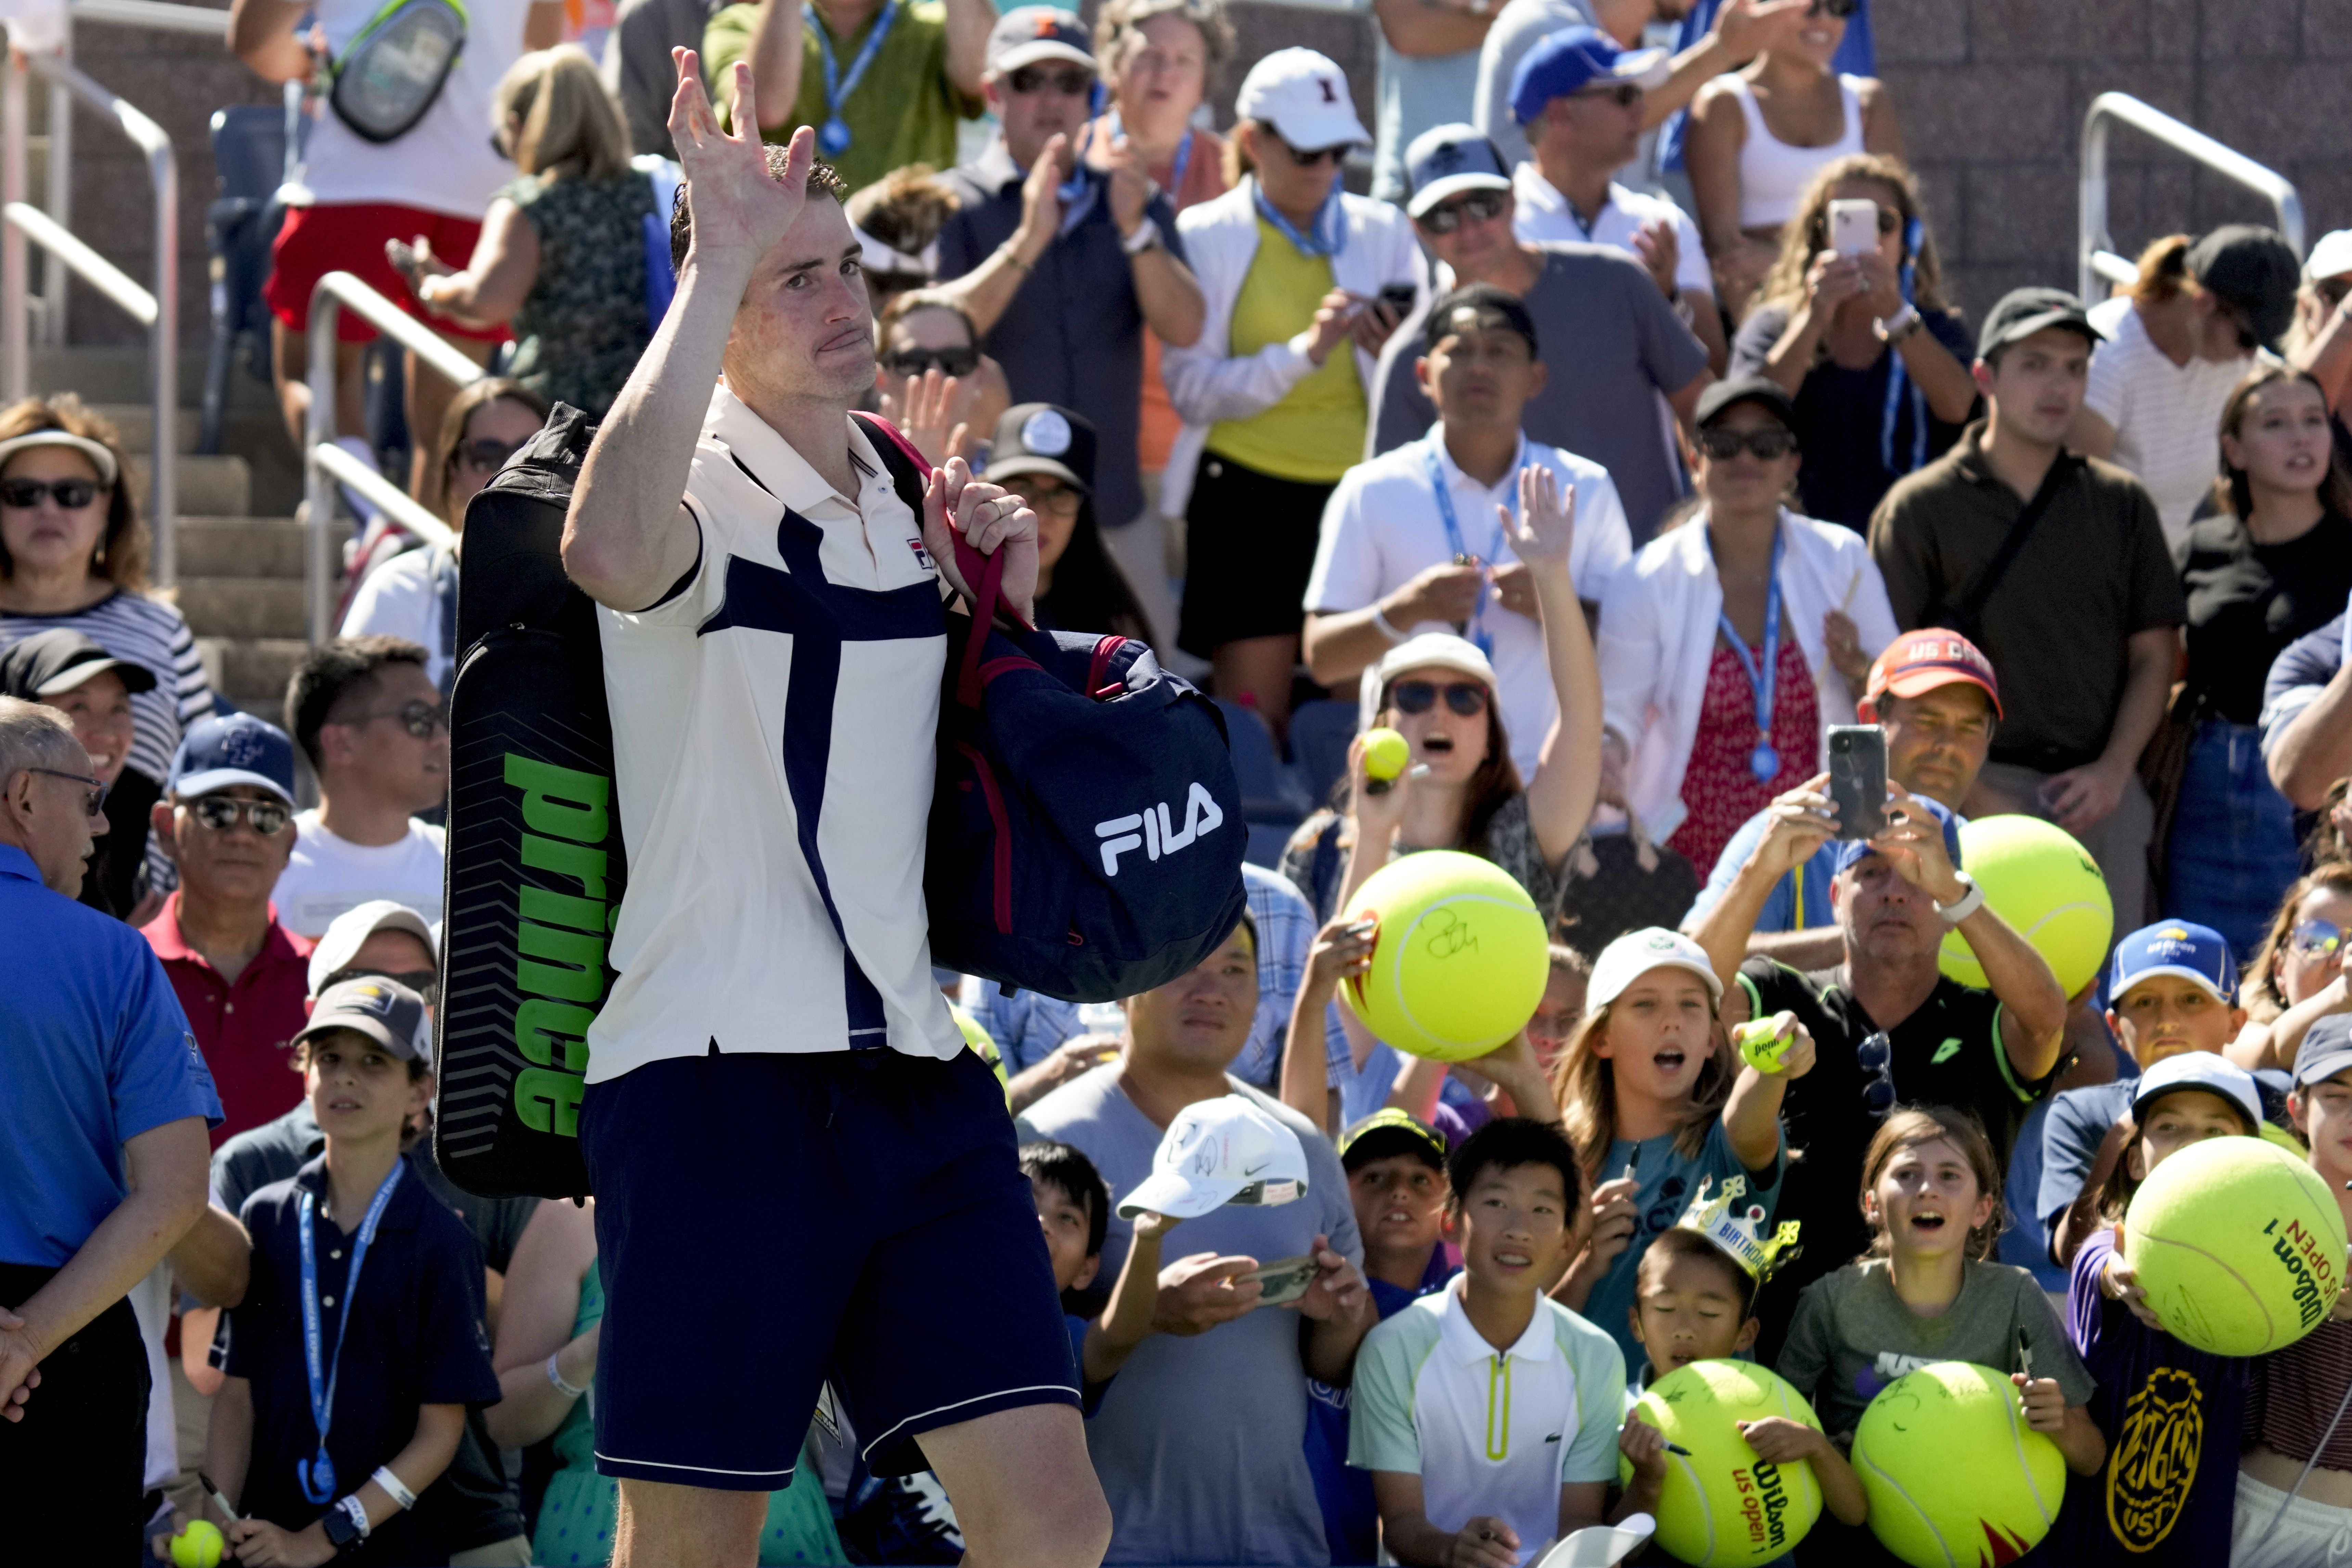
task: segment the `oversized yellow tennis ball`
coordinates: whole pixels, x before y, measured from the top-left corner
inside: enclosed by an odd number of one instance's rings
[[[2105,962],[2115,923],[2112,899],[2095,860],[2075,839],[2056,826],[2033,817],[2011,815],[1974,819],[1959,831],[1964,869],[1984,889],[1989,906],[2032,943],[2050,965],[2066,995],[2073,996],[2095,977]],[[1943,974],[1967,986],[1988,988],[1986,973],[1957,926],[1944,934],[1938,964]]]
[[[1351,920],[1377,914],[1380,925],[1368,972],[1343,984],[1340,994],[1372,1034],[1401,1051],[1448,1062],[1474,1058],[1500,1046],[1526,1025],[1541,999],[1549,971],[1546,927],[1530,897],[1513,877],[1489,860],[1459,851],[1432,850],[1407,855],[1368,878],[1343,911]]]
[[[222,1531],[208,1521],[196,1520],[189,1522],[182,1532],[172,1538],[170,1544],[170,1558],[178,1568],[216,1568],[223,1557],[225,1543]]]
[[[2303,1160],[2260,1138],[2223,1137],[2190,1145],[2167,1157],[2132,1197],[2125,1222],[2124,1251],[2165,1329],[2193,1347],[2221,1355],[2249,1356],[2269,1353],[2298,1341],[2327,1319],[2345,1280],[2347,1228],[2327,1184]]]
[[[2018,1391],[2005,1373],[1970,1363],[1948,1361],[1920,1368],[1889,1384],[1874,1398],[1857,1428],[1850,1458],[1868,1498],[1870,1528],[1886,1548],[1914,1568],[1969,1568],[2013,1561],[2040,1542],[2053,1526],[2065,1493],[2065,1459],[2051,1437],[2026,1426]]]
[[[1410,763],[1411,755],[1409,744],[1399,731],[1382,726],[1366,732],[1363,757],[1365,776],[1371,781],[1391,781],[1402,775]]]
[[[1666,1477],[1655,1513],[1659,1543],[1676,1559],[1696,1568],[1748,1568],[1780,1558],[1810,1531],[1823,1509],[1821,1489],[1809,1464],[1800,1461],[1780,1467],[1759,1459],[1740,1435],[1738,1423],[1780,1415],[1820,1430],[1819,1419],[1806,1399],[1778,1375],[1755,1363],[1721,1360],[1697,1362],[1677,1369],[1650,1385],[1636,1405],[1643,1419],[1689,1455],[1666,1454]],[[1631,1479],[1631,1465],[1621,1458],[1621,1479]]]

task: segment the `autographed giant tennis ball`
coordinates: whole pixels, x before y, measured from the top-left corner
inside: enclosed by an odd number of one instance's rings
[[[2132,1197],[2125,1221],[2124,1250],[2164,1328],[2196,1349],[2231,1357],[2265,1354],[2296,1342],[2326,1321],[2345,1281],[2347,1226],[2326,1184],[2305,1161],[2259,1138],[2224,1137],[2192,1144],[2166,1158]]]
[[[1375,1036],[1400,1050],[1447,1062],[1475,1058],[1503,1044],[1526,1025],[1541,999],[1549,973],[1548,938],[1543,920],[1520,883],[1491,861],[1459,851],[1430,850],[1409,855],[1375,872],[1358,890],[1343,912],[1350,920],[1376,915],[1380,923],[1369,970],[1340,986],[1348,1005]]]
[[[1712,1359],[1685,1365],[1651,1384],[1636,1405],[1643,1420],[1689,1454],[1666,1453],[1667,1472],[1656,1513],[1659,1543],[1676,1559],[1696,1568],[1748,1568],[1778,1560],[1806,1536],[1822,1511],[1822,1494],[1808,1463],[1801,1461],[1780,1467],[1759,1459],[1740,1434],[1738,1423],[1782,1416],[1819,1429],[1819,1420],[1806,1399],[1778,1375],[1752,1363]],[[1630,1478],[1631,1466],[1621,1459],[1621,1474]]]
[[[1964,869],[1985,891],[1989,906],[2040,952],[2068,996],[2074,996],[2096,976],[2105,963],[2114,926],[2114,903],[2094,857],[2064,830],[2034,817],[2012,815],[1974,819],[1959,831]],[[1988,988],[1986,973],[1957,926],[1944,933],[1939,958],[1940,973],[1964,985]]]
[[[1864,1413],[1853,1443],[1852,1462],[1868,1498],[1870,1528],[1885,1547],[1914,1568],[1977,1568],[1981,1563],[2012,1562],[2041,1542],[2054,1522],[2065,1491],[2065,1461],[2052,1438],[2026,1426],[2018,1392],[2006,1374],[1980,1365],[1948,1361],[1916,1370],[1882,1389]]]

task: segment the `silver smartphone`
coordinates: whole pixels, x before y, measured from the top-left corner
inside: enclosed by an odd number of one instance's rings
[[[1830,247],[1838,257],[1850,257],[1875,250],[1878,240],[1878,204],[1872,199],[1833,199],[1829,205]]]

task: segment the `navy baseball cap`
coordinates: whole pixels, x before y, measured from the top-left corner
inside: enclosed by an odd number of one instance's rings
[[[984,47],[984,68],[999,77],[1030,64],[1056,59],[1095,69],[1090,36],[1076,13],[1046,5],[1025,5],[1006,11],[996,19]]]
[[[2118,999],[2140,981],[2157,975],[2177,976],[2199,984],[2224,1005],[2235,1005],[2239,973],[2228,942],[2218,931],[2199,923],[2167,920],[2128,934],[2116,944],[2107,994]]]
[[[2199,1089],[2221,1097],[2244,1114],[2251,1132],[2263,1124],[2260,1087],[2252,1074],[2212,1051],[2190,1050],[2164,1058],[2141,1076],[2134,1085],[2132,1109],[2135,1118],[2142,1118],[2144,1108],[2163,1094],[2184,1089]]]
[[[1958,820],[1949,810],[1933,799],[1916,795],[1912,797],[1941,824],[1948,856],[1956,868],[1961,867],[1962,856]],[[1874,851],[1872,844],[1865,840],[1833,840],[1826,847],[1830,852],[1829,874],[1833,877],[1841,874]]]
[[[1596,79],[1623,79],[1650,89],[1662,85],[1671,66],[1668,52],[1662,47],[1623,51],[1611,38],[1591,26],[1575,26],[1547,35],[1522,58],[1510,81],[1509,100],[1516,121],[1524,125],[1538,117],[1551,100],[1574,93]]]
[[[1512,187],[1509,170],[1496,146],[1473,125],[1457,122],[1432,127],[1415,138],[1405,152],[1406,178],[1411,194],[1406,207],[1409,216],[1419,218],[1438,204],[1463,192],[1480,189],[1508,192]]]
[[[1344,1169],[1351,1173],[1370,1162],[1402,1154],[1410,1154],[1443,1173],[1447,1152],[1446,1139],[1435,1130],[1398,1108],[1386,1108],[1361,1120],[1344,1131],[1336,1146]]]
[[[308,1025],[289,1041],[289,1045],[339,1029],[350,1029],[375,1042],[397,1058],[432,1064],[432,1030],[429,1011],[420,994],[389,977],[370,975],[334,984],[318,997]]]
[[[194,798],[237,784],[250,784],[268,790],[290,805],[294,805],[295,771],[291,742],[281,730],[252,715],[241,713],[205,718],[187,731],[173,759],[167,792],[182,798]]]
[[[2308,1028],[2295,1057],[2294,1079],[2298,1089],[2326,1080],[2352,1068],[2352,1015],[2332,1014],[2321,1017]]]

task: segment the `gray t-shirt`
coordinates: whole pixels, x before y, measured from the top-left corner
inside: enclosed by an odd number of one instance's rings
[[[1853,1434],[1870,1401],[1890,1383],[1926,1365],[1950,1361],[1969,1362],[2007,1373],[2019,1373],[2018,1346],[2021,1334],[2032,1358],[2033,1376],[2057,1380],[2069,1407],[2086,1404],[2096,1388],[2044,1294],[2028,1270],[2006,1265],[1971,1262],[1967,1265],[1959,1295],[1940,1317],[1920,1317],[1896,1297],[1886,1260],[1870,1258],[1819,1279],[1801,1292],[1776,1371],[1812,1402],[1825,1431],[1839,1437]]]
[[[1616,484],[1635,551],[1652,538],[1663,515],[1685,492],[1679,462],[1668,449],[1655,394],[1675,394],[1707,367],[1706,351],[1677,317],[1641,263],[1617,247],[1571,243],[1538,247],[1547,253],[1544,269],[1524,300],[1536,324],[1538,352],[1550,369],[1545,387],[1525,407],[1521,423],[1528,437],[1601,464]],[[1382,353],[1372,390],[1368,458],[1423,437],[1435,420],[1435,409],[1414,378],[1414,363],[1424,352],[1427,301],[1391,336]]]
[[[1375,165],[1370,195],[1379,199],[1402,203],[1408,192],[1403,153],[1417,135],[1438,125],[1465,121],[1471,117],[1482,56],[1476,47],[1450,55],[1416,57],[1401,54],[1381,36],[1376,37],[1378,55]]]
[[[1522,58],[1546,36],[1568,27],[1595,26],[1583,0],[1508,0],[1496,16],[1478,54],[1473,108],[1473,123],[1496,145],[1508,167],[1530,158],[1528,142],[1511,107],[1511,80]]]
[[[1302,1319],[1294,1310],[1264,1308],[1196,1337],[1148,1337],[1109,1385],[1087,1427],[1092,1458],[1115,1521],[1108,1563],[1326,1563],[1329,1559],[1322,1519],[1303,1447],[1308,1397],[1300,1346]],[[1250,1256],[1265,1265],[1307,1253],[1317,1233],[1360,1267],[1363,1254],[1345,1174],[1331,1144],[1307,1120],[1235,1078],[1231,1089],[1297,1131],[1308,1156],[1308,1191],[1297,1201],[1277,1207],[1226,1206],[1179,1225],[1163,1243],[1163,1263],[1202,1252]],[[1117,1202],[1146,1179],[1163,1132],[1127,1098],[1115,1063],[1094,1070],[1036,1102],[1018,1122],[1022,1138],[1050,1138],[1070,1143],[1090,1157]],[[1113,1215],[1097,1279],[1107,1286],[1124,1266],[1132,1224]],[[1213,1431],[1190,1417],[1213,1412]]]

